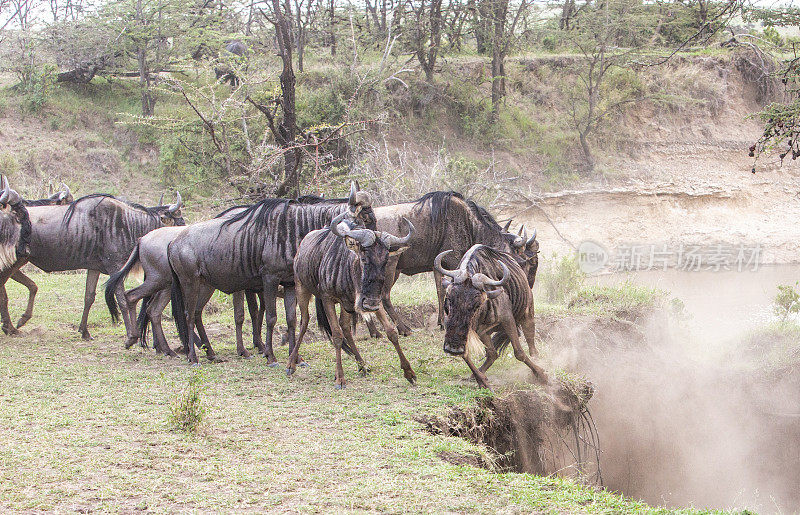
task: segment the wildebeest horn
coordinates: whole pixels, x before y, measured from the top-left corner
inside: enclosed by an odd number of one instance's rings
[[[162,193],[158,202],[157,206],[163,206],[164,193]]]
[[[182,207],[182,198],[179,192],[180,191],[176,191],[176,203],[169,206],[168,210],[166,210],[170,213],[174,213]]]
[[[408,225],[409,231],[405,237],[401,238],[385,232],[382,236],[382,240],[387,247],[393,250],[397,249],[407,244],[410,240],[415,230],[413,224],[405,217],[402,218],[406,223]]]
[[[359,190],[358,186],[356,182],[357,181],[351,181],[350,193],[349,194],[348,201],[350,205],[355,205],[356,203],[356,195]]]
[[[535,228],[531,237],[531,238],[527,240],[526,245],[526,246],[530,246],[535,240],[537,235],[537,232]]]
[[[503,270],[503,277],[499,280],[495,280],[482,273],[473,274],[472,278],[471,278],[473,286],[485,292],[487,287],[501,287],[506,281],[509,274],[509,270],[505,263],[498,261]]]
[[[503,228],[503,232],[508,232],[511,224],[512,223],[512,219],[509,219],[505,226]]]
[[[339,225],[348,214],[347,210],[333,219],[328,227],[334,235],[341,237],[349,237],[355,239],[364,247],[368,247],[374,244],[376,240],[375,232],[368,229],[352,229],[346,228],[343,232]]]
[[[2,174],[2,180],[0,180],[0,184],[2,185],[3,191],[2,195],[0,195],[0,204],[4,205],[8,202],[10,195],[10,188],[6,176]]]
[[[454,251],[450,250],[446,250],[437,255],[434,261],[434,267],[437,271],[443,275],[450,277],[457,280],[461,278],[465,275],[466,271],[459,268],[459,269],[451,271],[444,268],[441,263],[444,256]]]
[[[59,193],[59,197],[58,195],[59,200],[62,200],[70,196],[71,192],[69,188],[66,184],[62,182],[60,186],[61,191]]]
[[[524,246],[527,239],[527,234],[525,230],[523,225],[520,229],[518,235],[513,242],[513,246],[516,248],[521,248]],[[524,231],[524,236],[523,234]]]
[[[521,225],[519,230],[518,232],[518,236],[522,236],[522,234],[524,229],[524,225],[525,224]]]

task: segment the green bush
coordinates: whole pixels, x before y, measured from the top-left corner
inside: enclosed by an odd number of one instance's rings
[[[188,378],[185,390],[174,397],[170,408],[170,423],[173,429],[184,432],[193,434],[197,433],[207,413],[207,409],[202,399],[203,383],[201,372],[197,371]]]
[[[537,275],[537,282],[547,302],[555,304],[568,304],[575,295],[582,289],[585,279],[585,274],[580,270],[577,258],[573,255],[569,255],[559,258],[554,254],[550,260]]]
[[[800,312],[800,294],[792,285],[780,285],[777,287],[778,291],[773,300],[773,307],[775,314],[785,319],[791,314],[795,314]],[[794,284],[797,286],[798,282]]]
[[[57,72],[57,68],[53,65],[48,64],[37,67],[32,67],[23,75],[24,79],[18,86],[18,90],[23,94],[22,108],[24,112],[33,113],[38,113],[46,105],[48,100],[52,94],[55,87]]]

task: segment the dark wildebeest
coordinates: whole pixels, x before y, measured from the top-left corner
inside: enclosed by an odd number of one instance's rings
[[[434,271],[439,306],[439,322],[441,326],[444,293],[441,287],[441,277],[432,265],[434,258],[444,250],[453,250],[445,258],[445,266],[456,267],[464,253],[475,244],[483,244],[514,255],[520,265],[527,270],[533,265],[528,253],[535,243],[535,232],[532,239],[527,240],[509,233],[497,223],[487,210],[456,192],[435,191],[427,194],[412,202],[379,207],[375,211],[378,230],[397,235],[403,228],[402,218],[408,218],[417,229],[411,241],[410,251],[400,256],[392,285],[400,273],[408,275]],[[385,308],[397,325],[400,334],[408,335],[411,331],[407,324],[401,319],[392,305],[390,297],[386,296],[384,300]]]
[[[224,83],[227,82],[234,88],[238,86],[240,81],[228,60],[238,60],[242,59],[247,51],[247,47],[240,40],[232,40],[227,42],[220,58],[220,62],[214,68],[216,79]]]
[[[4,175],[0,181],[2,185],[2,194],[0,194],[0,316],[2,320],[2,329],[7,334],[14,334],[18,332],[12,324],[8,308],[8,298],[5,286],[7,280],[27,262],[29,254],[31,235],[31,224],[28,211],[19,195],[9,187],[7,180]]]
[[[491,340],[492,332],[501,332],[509,336],[515,357],[529,367],[538,381],[544,384],[548,382],[547,376],[543,369],[534,363],[530,356],[538,356],[534,341],[535,331],[533,295],[525,272],[510,254],[479,244],[471,247],[463,257],[455,270],[448,270],[442,266],[443,259],[452,252],[444,251],[435,258],[434,267],[443,277],[442,285],[445,290],[445,328],[444,351],[449,354],[463,357],[481,387],[489,388],[485,372],[498,357],[498,352]],[[487,351],[485,363],[478,369],[471,361],[467,351],[467,341],[474,337],[480,339]],[[518,327],[524,335],[528,345],[530,357],[520,345]]]
[[[35,297],[38,291],[38,287],[34,281],[21,270],[22,262],[12,274],[11,278],[28,289],[28,299],[25,311],[18,321],[16,325],[15,329],[4,324],[3,329],[6,334],[15,334],[17,329],[21,328],[29,321],[32,316],[35,301]],[[56,193],[47,198],[34,200],[23,200],[23,204],[27,207],[45,206],[62,205],[66,205],[74,201],[73,197],[68,186],[62,183],[62,189]],[[27,255],[24,260],[27,262]]]
[[[309,302],[312,295],[316,297],[317,316],[320,325],[330,337],[335,349],[336,363],[336,388],[344,387],[345,383],[341,361],[341,352],[345,338],[357,361],[361,372],[366,373],[365,365],[356,347],[350,328],[351,317],[356,313],[376,313],[399,356],[401,367],[407,380],[414,384],[416,377],[400,346],[396,329],[384,310],[382,302],[388,272],[392,272],[398,256],[407,249],[414,231],[413,225],[406,218],[409,234],[402,238],[389,234],[362,228],[355,228],[355,224],[342,221],[347,213],[343,213],[332,220],[328,228],[311,232],[302,241],[294,261],[295,286],[301,314],[301,327],[297,342],[289,359],[287,372],[290,376],[295,370],[295,361],[309,322]],[[341,304],[341,316],[337,322],[336,304]]]
[[[275,304],[279,285],[284,286],[284,304],[286,308],[289,348],[293,350],[296,319],[293,262],[298,246],[305,235],[314,230],[326,227],[333,218],[346,211],[369,227],[375,228],[370,196],[353,185],[347,203],[309,202],[280,199],[266,199],[228,218],[219,218],[192,225],[169,245],[168,254],[173,276],[173,309],[182,341],[186,345],[195,328],[196,312],[203,307],[199,297],[205,288],[215,288],[227,293],[250,290],[255,291],[261,290],[264,300],[267,331],[264,340],[264,354],[271,366],[276,363],[272,347],[272,336],[277,317]],[[189,345],[189,362],[198,362],[194,345]]]
[[[116,291],[131,271],[139,266],[144,274],[144,280],[142,284],[126,292],[125,296],[129,313],[134,313],[137,301],[142,300],[141,309],[132,333],[128,333],[125,347],[129,348],[140,339],[143,347],[148,324],[152,325],[155,350],[171,356],[176,355],[167,342],[161,324],[162,313],[170,299],[170,292],[172,281],[167,252],[168,246],[187,226],[180,227],[165,227],[152,231],[141,238],[123,267],[109,278],[105,291],[105,299],[112,318],[119,317],[119,310],[116,299]],[[244,348],[242,340],[242,328],[244,320],[244,292],[235,292],[234,297],[234,305],[237,351],[242,357],[250,357],[249,352]],[[258,306],[251,308],[251,316],[254,326],[254,347],[263,350],[260,340],[260,329],[257,316]],[[217,218],[228,217],[244,210],[250,206],[236,206],[218,214]],[[197,313],[198,332],[203,338],[198,337],[203,344],[208,344],[202,321],[202,313]],[[203,297],[212,295],[214,290],[207,290]]]
[[[84,309],[79,329],[84,339],[91,339],[87,326],[88,312],[95,299],[97,282],[101,273],[112,274],[124,265],[139,238],[153,230],[166,225],[185,225],[181,212],[182,202],[179,193],[175,204],[149,208],[127,202],[107,194],[93,194],[81,198],[66,206],[42,206],[29,208],[32,226],[30,262],[46,272],[87,269],[86,289],[84,299]],[[132,322],[131,316],[123,305],[123,319],[128,328]],[[117,293],[119,299],[125,293],[121,286]]]

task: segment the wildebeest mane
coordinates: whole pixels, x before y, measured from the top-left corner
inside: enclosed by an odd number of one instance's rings
[[[64,216],[63,221],[64,225],[68,225],[73,217],[78,204],[84,201],[94,199],[100,199],[99,203],[106,199],[111,199],[116,200],[153,217],[157,217],[162,206],[158,206],[150,208],[144,206],[140,204],[123,200],[113,195],[104,193],[93,193],[75,200],[70,204]]]
[[[486,228],[500,232],[502,231],[501,226],[487,210],[470,199],[466,199],[465,201],[473,214]]]
[[[252,206],[252,204],[246,204],[242,205],[235,205],[228,208],[217,214],[214,218],[220,218],[224,216],[234,210],[241,209],[246,209]]]
[[[241,212],[227,219],[221,226],[224,227],[238,222],[242,222],[246,225],[252,224],[265,225],[269,220],[270,216],[280,208],[283,208],[284,213],[288,209],[290,201],[286,199],[274,198],[267,198],[248,207]]]
[[[24,200],[23,202],[26,207],[48,206],[52,205],[56,205],[58,201],[56,199],[44,198],[46,199],[28,200]]]
[[[450,203],[453,197],[464,200],[463,194],[453,191],[433,191],[426,194],[414,201],[416,210],[421,210],[426,203],[430,203],[430,217],[433,224],[435,225],[439,224],[440,220],[446,220],[449,209]]]

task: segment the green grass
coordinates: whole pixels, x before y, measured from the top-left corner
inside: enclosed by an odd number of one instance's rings
[[[481,393],[468,378],[463,363],[440,352],[440,334],[419,332],[401,342],[419,378],[419,385],[411,388],[401,376],[394,353],[387,341],[358,341],[372,371],[366,378],[359,377],[352,359],[344,362],[348,386],[343,392],[333,389],[333,361],[329,343],[317,340],[303,346],[303,356],[311,364],[289,379],[281,368],[267,368],[262,358],[243,360],[235,355],[229,300],[219,294],[211,302],[221,309],[205,318],[215,348],[228,362],[202,365],[201,397],[207,410],[198,436],[187,435],[170,427],[170,404],[197,370],[180,359],[164,358],[142,348],[122,350],[123,328],[111,326],[99,298],[90,316],[91,343],[79,339],[76,329],[82,303],[83,274],[33,275],[41,288],[35,315],[20,337],[0,337],[0,433],[0,511],[146,510],[160,512],[181,510],[296,511],[483,512],[516,511],[635,513],[654,509],[604,491],[590,489],[565,480],[513,473],[497,473],[466,465],[452,465],[437,457],[440,452],[480,453],[486,451],[458,438],[429,435],[414,418],[422,414],[444,414],[454,405],[471,405]],[[16,283],[8,285],[15,316],[22,305],[23,292]],[[505,356],[491,370],[497,376],[516,364]],[[400,299],[413,301],[419,293],[403,284]],[[277,347],[278,359],[286,359],[286,348]],[[175,347],[175,334],[167,324],[168,336]]]

